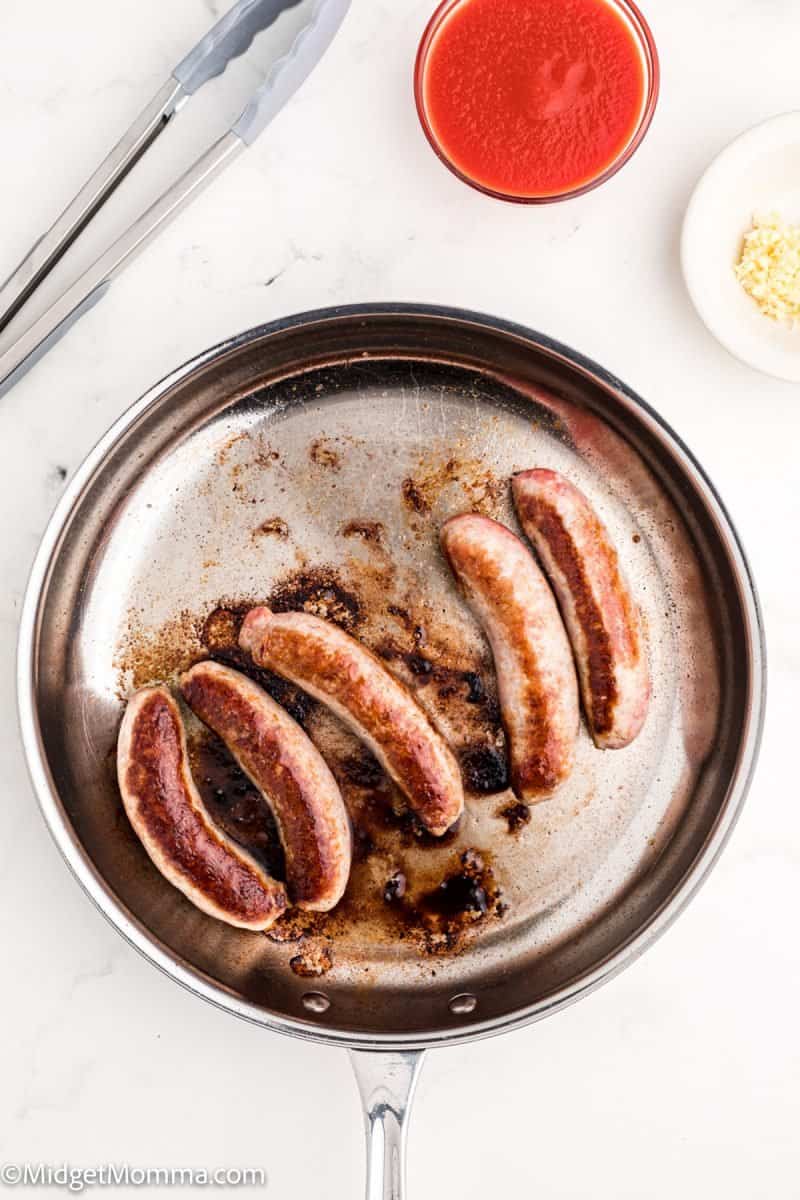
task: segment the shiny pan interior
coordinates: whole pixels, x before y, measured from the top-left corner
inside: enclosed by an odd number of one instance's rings
[[[22,730],[34,784],[50,829],[74,873],[107,917],[148,958],[196,993],[246,1018],[288,1033],[361,1047],[428,1046],[504,1030],[574,1000],[633,959],[681,909],[716,858],[741,806],[757,752],[763,707],[764,651],[756,594],[734,530],[705,475],[683,445],[648,406],[602,369],[539,334],[486,317],[454,310],[382,305],[310,313],[255,329],[196,358],[162,382],[121,417],[78,472],[52,519],[34,567],[20,630],[19,687]],[[508,476],[532,465],[562,469],[590,496],[612,533],[645,618],[655,690],[642,736],[625,751],[600,753],[582,729],[575,774],[555,799],[533,809],[531,821],[513,832],[507,814],[512,796],[469,791],[462,828],[442,846],[424,845],[391,820],[355,870],[356,892],[329,926],[290,942],[233,930],[199,913],[157,874],[129,828],[116,790],[113,749],[126,693],[151,678],[168,678],[205,653],[209,614],[280,596],[291,606],[310,594],[391,659],[462,754],[499,738],[492,721],[493,676],[485,644],[453,584],[437,546],[437,526],[451,513],[479,508],[517,528],[508,493]],[[399,864],[418,891],[449,877],[466,849],[490,866],[492,911],[445,938],[403,921],[383,897],[384,878]],[[359,750],[331,717],[311,713],[308,730],[340,772]],[[361,780],[349,798],[378,820],[394,799]],[[474,674],[486,695],[469,709],[461,683]],[[289,966],[299,954],[312,966],[301,975]]]

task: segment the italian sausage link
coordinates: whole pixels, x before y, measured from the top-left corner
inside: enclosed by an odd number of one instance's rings
[[[268,929],[288,908],[285,886],[268,876],[258,863],[214,825],[202,803],[189,769],[185,730],[177,704],[165,687],[152,687],[137,692],[129,702],[119,733],[117,759],[118,780],[123,803],[133,828],[158,871],[202,911],[233,926],[251,930]]]
[[[625,747],[638,735],[646,718],[652,689],[639,612],[620,568],[617,553],[605,528],[582,492],[555,471],[541,469],[522,472],[513,479],[512,488],[518,516],[556,592],[578,666],[584,710],[596,746],[606,749]]]
[[[498,522],[477,514],[464,514],[447,520],[441,531],[441,543],[446,556],[488,638],[495,663],[502,719],[508,737],[512,785],[516,795],[529,804],[549,797],[569,775],[573,765],[579,715],[577,683],[570,648],[553,595],[529,551],[514,534]]]
[[[304,612],[274,613],[263,607],[249,612],[241,630],[240,645],[259,665],[277,672],[322,702],[363,738],[406,797],[411,808],[432,835],[442,836],[463,812],[463,790],[459,768],[452,753],[411,694],[370,651],[336,626]]]
[[[339,788],[328,766],[300,726],[257,685],[239,672],[213,662],[201,662],[181,677],[182,694],[197,716],[222,739],[242,769],[265,798],[275,817],[285,854],[287,886],[292,903],[309,911],[327,911],[337,904],[345,891],[350,871],[352,851],[349,819]]]

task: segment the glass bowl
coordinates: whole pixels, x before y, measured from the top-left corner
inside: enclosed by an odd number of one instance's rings
[[[425,96],[425,78],[430,52],[441,28],[454,9],[472,0],[443,0],[432,16],[423,34],[417,54],[414,76],[415,101],[421,125],[435,153],[453,174],[473,188],[489,196],[518,204],[544,204],[566,200],[585,194],[608,180],[619,171],[632,156],[643,140],[650,126],[657,104],[660,85],[660,70],[658,54],[652,33],[643,16],[632,0],[602,0],[618,13],[628,27],[640,52],[644,78],[643,102],[638,121],[629,139],[618,154],[600,173],[578,186],[559,192],[543,194],[522,194],[499,191],[471,177],[454,163],[439,140],[428,114]]]

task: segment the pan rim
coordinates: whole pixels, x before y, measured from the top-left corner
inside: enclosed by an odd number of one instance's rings
[[[755,582],[737,530],[720,496],[696,457],[660,414],[615,375],[565,344],[520,324],[470,310],[414,303],[373,303],[331,307],[290,315],[237,334],[190,358],[151,387],[114,421],[81,463],[48,521],[29,575],[20,620],[17,654],[18,719],[28,772],[45,823],[66,864],[96,907],[120,934],[150,962],[183,987],[217,1007],[260,1026],[302,1039],[354,1049],[417,1050],[466,1042],[496,1035],[538,1021],[589,994],[638,959],[672,924],[697,893],[718,860],[738,820],[753,777],[762,738],[766,700],[766,649],[763,617]],[[46,761],[35,699],[35,675],[41,603],[63,532],[89,480],[133,424],[178,383],[203,366],[257,340],[317,323],[384,316],[406,316],[471,325],[519,338],[612,391],[646,418],[678,458],[680,467],[698,488],[732,563],[741,590],[749,652],[749,689],[743,734],[725,798],[713,828],[685,875],[645,925],[589,972],[570,981],[551,996],[497,1018],[460,1024],[421,1034],[366,1033],[272,1013],[241,998],[208,975],[181,962],[116,897],[84,851],[67,818]]]

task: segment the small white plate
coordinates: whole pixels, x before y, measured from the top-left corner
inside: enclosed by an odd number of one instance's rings
[[[793,329],[764,316],[736,279],[733,269],[741,254],[743,236],[750,227],[754,215],[776,212],[787,222],[800,224],[800,112],[790,112],[771,119],[738,136],[709,166],[693,193],[684,221],[681,246],[682,271],[691,297],[706,326],[729,352],[755,369],[785,380],[800,382],[800,324]]]

